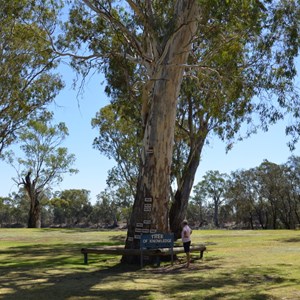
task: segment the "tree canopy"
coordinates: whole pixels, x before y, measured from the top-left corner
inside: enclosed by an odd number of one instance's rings
[[[18,129],[25,125],[29,119],[38,117],[43,111],[47,109],[47,105],[52,101],[63,86],[60,76],[54,74],[53,70],[57,65],[56,61],[57,55],[51,50],[51,41],[49,34],[54,31],[57,20],[57,15],[58,11],[61,7],[60,1],[42,0],[35,1],[17,0],[8,1],[2,0],[0,2],[1,7],[0,18],[1,25],[0,32],[1,43],[0,49],[0,157],[3,153],[3,150],[16,140]]]

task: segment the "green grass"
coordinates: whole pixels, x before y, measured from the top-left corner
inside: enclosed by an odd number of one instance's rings
[[[79,252],[82,247],[122,244],[126,235],[125,231],[103,231],[72,229],[0,229],[0,299],[69,299],[124,299],[128,300],[137,299],[155,300],[182,299],[197,299],[215,300],[219,299],[254,300],[300,299],[300,231],[287,230],[269,231],[193,231],[193,243],[208,243],[208,250],[204,255],[204,260],[199,260],[193,255],[194,260],[189,270],[184,267],[184,255],[180,256],[173,266],[169,263],[164,263],[158,268],[148,266],[141,270],[136,266],[119,264],[120,256],[104,255],[89,255],[89,265],[83,265],[83,255]]]

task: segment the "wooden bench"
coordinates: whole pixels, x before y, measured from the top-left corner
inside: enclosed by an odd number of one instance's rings
[[[125,249],[123,244],[120,246],[108,246],[104,247],[82,248],[81,252],[84,256],[84,264],[88,264],[88,254],[102,254],[125,255],[136,255],[141,256],[141,249]],[[166,248],[162,248],[160,249],[147,249],[143,250],[143,255],[148,256],[169,256],[172,254],[170,249]],[[204,251],[206,251],[206,245],[192,245],[190,248],[191,253],[195,252],[199,252],[199,258],[202,259]],[[173,255],[179,254],[183,254],[184,252],[183,246],[173,246]]]

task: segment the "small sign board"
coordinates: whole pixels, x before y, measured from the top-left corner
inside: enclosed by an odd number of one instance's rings
[[[174,238],[174,234],[172,233],[152,233],[148,234],[142,234],[140,238],[141,259],[141,267],[143,267],[143,250],[149,249],[170,248],[171,250],[172,266],[173,264],[173,254]]]
[[[172,233],[155,233],[151,234],[142,234],[140,243],[140,247],[143,249],[163,248],[173,248],[174,242],[174,234]]]

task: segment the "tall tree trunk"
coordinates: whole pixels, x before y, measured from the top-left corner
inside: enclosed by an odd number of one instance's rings
[[[188,55],[191,49],[192,40],[197,28],[197,18],[198,6],[197,1],[187,1],[178,1],[176,11],[177,20],[174,32],[170,36],[164,47],[161,57],[157,58],[153,74],[151,80],[153,83],[153,87],[148,99],[149,106],[149,110],[145,124],[143,144],[141,154],[141,159],[137,190],[130,222],[128,229],[125,248],[139,248],[139,244],[141,233],[169,232],[168,219],[168,208],[170,196],[170,172],[172,159],[177,100],[183,76],[184,64],[186,64]],[[123,256],[122,262],[131,262],[135,261],[134,256]]]
[[[220,203],[219,199],[214,199],[214,215],[213,220],[214,218],[214,223],[215,227],[219,228],[219,207]]]
[[[206,135],[201,135],[195,147],[190,150],[189,158],[186,165],[184,172],[183,171],[182,181],[175,194],[170,210],[169,218],[171,231],[174,233],[175,239],[179,239],[181,232],[181,224],[186,216],[189,198],[194,181],[195,175],[200,162],[200,158],[204,143]]]
[[[39,194],[41,194],[36,190],[35,181],[31,182],[30,176],[32,172],[28,172],[27,176],[26,174],[25,180],[22,181],[30,201],[30,206],[28,222],[28,228],[41,228],[41,210],[39,198]]]
[[[250,228],[253,230],[254,229],[253,216],[251,212],[250,213],[249,221],[250,223]]]
[[[28,228],[41,228],[41,208],[38,199],[35,199],[33,202],[30,198],[31,203],[29,215],[28,224]],[[33,203],[34,201],[34,205]]]

